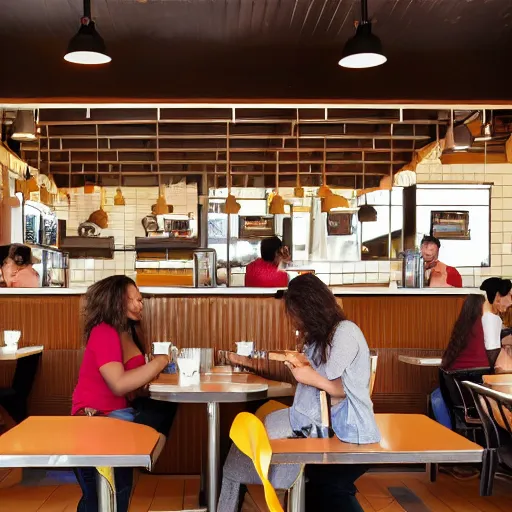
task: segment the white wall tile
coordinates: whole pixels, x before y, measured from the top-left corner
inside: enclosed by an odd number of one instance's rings
[[[463,282],[463,286],[466,287],[471,288],[469,287],[474,287],[474,277],[472,276],[463,276],[462,280]]]
[[[391,262],[389,261],[381,261],[379,262],[378,263],[378,267],[379,273],[387,273],[389,274],[391,267]]]
[[[343,284],[354,284],[354,274],[343,274]]]
[[[378,273],[379,271],[379,262],[377,261],[367,261],[366,264],[366,273]]]
[[[355,273],[354,276],[354,284],[361,284],[366,282],[366,274],[362,273]]]
[[[94,270],[95,266],[95,260],[90,258],[88,258],[84,260],[84,266],[85,270]]]
[[[330,284],[333,285],[342,285],[343,283],[343,275],[340,273],[334,273],[336,274],[331,274],[330,279]]]

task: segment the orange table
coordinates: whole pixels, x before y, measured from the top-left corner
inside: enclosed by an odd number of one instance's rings
[[[136,467],[151,468],[163,446],[163,441],[155,430],[146,426],[115,419],[100,417],[34,417],[27,419],[0,437],[0,467],[42,467],[46,468],[65,467]],[[104,478],[99,477],[99,511],[105,512],[115,511],[115,496],[112,492],[110,486]]]
[[[272,463],[327,464],[372,464],[441,463],[482,463],[483,448],[425,416],[416,414],[377,414],[376,418],[381,434],[381,443],[362,445],[344,443],[336,438],[324,439],[283,439],[271,441],[272,453]],[[290,499],[296,506],[291,512],[303,510],[303,497],[297,495]],[[305,486],[300,484],[296,486],[298,494]]]
[[[207,404],[208,430],[208,444],[207,499],[208,511],[215,511],[218,497],[219,451],[219,403],[238,403],[287,396],[293,396],[295,389],[291,384],[271,381],[255,375],[246,373],[218,374],[212,372],[207,375],[201,375],[198,383],[184,386],[180,385],[179,374],[162,374],[150,385],[149,390],[153,399],[182,403],[203,403]]]

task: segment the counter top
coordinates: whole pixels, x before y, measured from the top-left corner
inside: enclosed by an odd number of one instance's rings
[[[331,286],[333,294],[346,296],[351,295],[452,295],[482,294],[478,288],[425,288],[421,289],[405,288],[371,287],[355,287]],[[272,296],[277,292],[278,288],[264,288],[228,287],[206,288],[178,287],[141,287],[140,292],[146,295],[186,295],[205,296],[224,295],[229,296],[238,295],[249,296],[247,295]],[[53,296],[64,295],[81,295],[86,292],[86,288],[43,288],[31,289],[16,288],[12,289],[0,288],[0,295],[49,295]]]

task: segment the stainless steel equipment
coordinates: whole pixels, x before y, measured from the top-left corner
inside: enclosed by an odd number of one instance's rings
[[[424,283],[425,272],[424,269],[424,261],[420,252],[408,250],[399,254],[403,258],[402,277],[402,287],[407,288],[424,288]]]

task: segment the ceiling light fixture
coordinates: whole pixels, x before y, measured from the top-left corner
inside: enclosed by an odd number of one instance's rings
[[[84,13],[81,19],[81,25],[79,31],[70,41],[67,52],[63,59],[69,62],[84,65],[92,65],[105,64],[111,61],[111,57],[107,54],[106,47],[103,39],[96,30],[95,25],[91,18],[91,0],[84,0],[83,5]]]
[[[20,141],[33,141],[37,138],[35,117],[33,110],[18,110],[13,126],[13,129],[11,137],[13,140]]]
[[[361,69],[375,67],[383,64],[388,60],[383,53],[380,39],[372,33],[371,27],[371,23],[368,19],[368,15],[367,0],[361,0],[361,19],[357,26],[355,35],[347,41],[343,50],[341,59],[339,65],[346,68]]]

